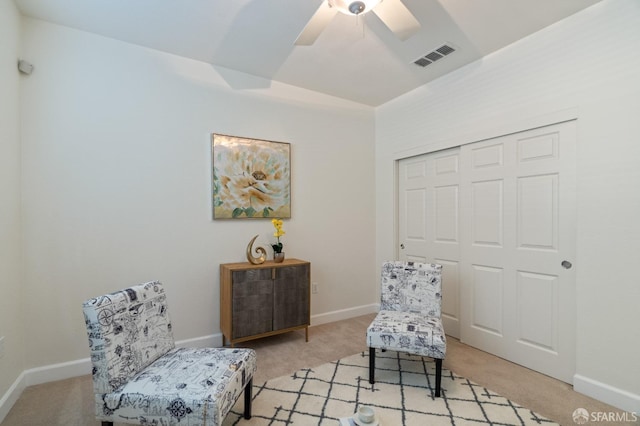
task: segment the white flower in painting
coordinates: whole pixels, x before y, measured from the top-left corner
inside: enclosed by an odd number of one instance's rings
[[[227,214],[236,216],[244,212],[248,217],[255,216],[269,216],[271,211],[275,211],[289,203],[289,162],[288,151],[279,148],[280,144],[274,144],[273,148],[268,145],[248,142],[243,143],[233,142],[219,145],[215,160],[216,198],[216,204],[223,208]]]

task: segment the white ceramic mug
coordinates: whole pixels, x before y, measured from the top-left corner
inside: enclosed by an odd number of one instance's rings
[[[360,406],[357,413],[360,421],[364,423],[370,423],[374,421],[375,415],[373,408],[366,406]]]

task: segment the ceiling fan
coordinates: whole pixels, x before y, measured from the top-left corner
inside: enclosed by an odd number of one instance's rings
[[[390,30],[402,41],[406,40],[416,33],[420,28],[420,24],[415,17],[403,3],[399,0],[323,0],[322,4],[311,18],[296,40],[295,45],[312,45],[334,16],[339,12],[347,15],[356,16],[373,11]]]

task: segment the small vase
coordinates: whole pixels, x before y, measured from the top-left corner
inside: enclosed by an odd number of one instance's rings
[[[281,253],[274,253],[274,262],[277,263],[282,263],[285,257],[285,253],[283,252],[279,252]]]

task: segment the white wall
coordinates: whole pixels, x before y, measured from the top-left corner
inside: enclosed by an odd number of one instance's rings
[[[576,273],[577,277],[577,374],[574,381],[575,389],[630,411],[640,412],[640,342],[638,336],[640,288],[637,265],[640,249],[640,142],[640,24],[640,3],[636,0],[606,0],[586,10],[391,102],[376,110],[377,261],[394,256],[394,159],[473,141],[528,123],[542,122],[569,109],[578,117],[577,200],[578,204]]]
[[[269,220],[228,221],[211,220],[211,158],[210,133],[215,132],[292,143],[292,219],[284,221],[286,236],[282,239],[287,256],[311,260],[313,281],[319,283],[319,294],[312,296],[312,317],[319,318],[336,311],[375,304],[374,227],[374,111],[370,108],[275,83],[267,90],[231,90],[213,66],[32,19],[25,19],[24,50],[37,69],[23,85],[22,129],[25,267],[24,285],[27,296],[24,309],[28,317],[25,365],[27,369],[86,358],[89,354],[80,303],[87,298],[156,278],[165,283],[177,340],[204,338],[219,343],[219,263],[245,261],[245,249],[251,237],[260,233],[257,243],[267,246],[274,231]],[[227,70],[236,84],[265,83]]]
[[[23,338],[24,334],[21,304],[22,297],[21,278],[20,182],[19,96],[20,76],[17,69],[17,61],[19,56],[21,27],[20,14],[12,1],[0,0],[0,337],[4,337],[4,356],[0,356],[0,423],[6,414],[5,406],[9,406],[13,401],[6,393],[13,385],[23,369]]]

